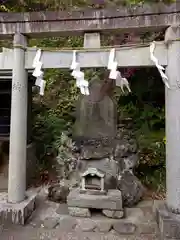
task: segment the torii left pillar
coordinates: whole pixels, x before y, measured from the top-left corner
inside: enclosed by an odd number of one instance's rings
[[[25,54],[27,43],[26,37],[19,33],[14,35],[14,39],[13,46],[14,44],[13,63],[12,85],[11,104],[11,117],[10,140],[9,169],[8,190],[8,195],[6,203],[0,200],[0,217],[13,223],[20,224],[24,224],[26,220],[32,212],[34,210],[35,204],[36,195],[31,192],[26,191],[26,164],[27,158],[26,154],[27,142],[27,115],[28,83],[28,77],[27,72],[25,68]]]
[[[10,144],[9,167],[8,195],[8,202],[13,203],[17,203],[22,201],[25,199],[26,181],[26,157],[27,135],[27,105],[28,83],[27,72],[25,69],[25,49],[27,45],[26,37],[20,34],[15,34],[14,39],[14,59],[12,79],[12,84],[11,107],[11,116],[10,139]]]

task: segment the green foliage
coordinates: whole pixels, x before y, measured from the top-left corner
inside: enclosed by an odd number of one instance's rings
[[[165,185],[165,144],[164,137],[165,133],[164,128],[165,121],[164,98],[164,85],[156,69],[137,69],[134,76],[130,80],[131,84],[132,94],[127,96],[122,96],[117,99],[119,103],[119,121],[124,118],[131,118],[133,121],[133,130],[136,136],[138,142],[139,148],[139,154],[140,158],[139,165],[136,170],[136,173],[147,186],[160,189],[164,189]]]
[[[71,138],[70,138],[64,133],[62,133],[60,139],[60,140],[57,147],[58,147],[58,153],[57,158],[56,158],[59,165],[59,166],[63,168],[63,174],[61,170],[61,176],[60,177],[64,179],[68,179],[69,175],[73,172],[74,166],[74,161],[75,161],[74,157],[72,153],[74,147],[74,143],[73,143]]]
[[[67,72],[52,70],[48,70],[45,76],[47,80],[47,88],[45,96],[42,99],[37,96],[34,97],[34,106],[33,110],[34,116],[34,124],[33,133],[34,139],[39,145],[38,151],[40,159],[44,158],[50,149],[58,150],[58,143],[60,142],[60,138],[63,131],[67,131],[70,135],[71,130],[70,127],[74,121],[74,103],[78,96],[77,87],[76,89],[75,83],[73,79],[71,79],[70,74]]]
[[[0,5],[0,11],[4,12],[31,11],[38,11],[55,10],[62,10],[82,8],[86,7],[93,8],[104,8],[110,6],[134,5],[136,5],[146,3],[154,3],[163,2],[167,4],[172,3],[177,1],[175,0],[124,0],[30,0],[32,1],[26,0],[9,0]]]

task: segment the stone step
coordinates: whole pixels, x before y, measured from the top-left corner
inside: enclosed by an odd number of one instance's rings
[[[82,233],[83,234],[89,232],[99,234],[103,234],[107,235],[110,234],[118,237],[131,236],[131,237],[135,236],[139,237],[144,236],[150,237],[151,240],[151,236],[156,236],[158,233],[158,229],[153,211],[153,201],[148,202],[141,202],[141,204],[134,208],[129,208],[125,209],[125,218],[121,219],[114,219],[106,217],[99,213],[93,213],[91,218],[85,217],[75,217],[69,216],[68,212],[68,208],[66,204],[60,204],[58,208],[56,207],[56,211],[52,213],[52,204],[48,210],[46,205],[47,212],[43,211],[45,217],[40,219],[38,218],[34,219],[32,218],[29,224],[36,228],[57,229],[61,232],[74,232],[74,234],[78,234]],[[131,239],[130,237],[126,239]]]
[[[25,227],[15,226],[6,227],[1,234],[0,240],[8,240],[9,236],[13,236],[13,240],[19,240],[23,239],[30,240],[41,239],[48,240],[46,239],[57,240],[159,240],[158,235],[158,230],[153,211],[154,201],[143,201],[134,208],[127,208],[125,211],[125,219],[114,219],[106,217],[98,213],[93,213],[91,218],[83,218],[81,217],[77,218],[70,216],[69,217],[67,204],[58,204],[45,200],[44,197],[38,199],[38,203],[36,211],[32,215]]]
[[[87,219],[89,218],[83,219],[74,219],[70,217],[64,217],[66,218],[62,218],[59,222],[59,224],[57,227],[63,231],[70,231],[74,230],[76,232],[86,232],[107,233],[113,233],[113,235],[119,235],[117,236],[124,235],[131,235],[131,236],[135,235],[139,235],[146,234],[144,235],[151,234],[157,234],[158,230],[156,222],[150,221],[152,222],[144,222],[146,223],[140,222],[136,222],[138,221],[131,222],[125,219],[117,220],[107,219],[101,218],[94,220],[96,219]],[[50,227],[53,224],[49,223]]]
[[[12,235],[13,240],[25,240],[23,239],[30,240],[40,240],[38,239],[45,240],[159,240],[158,236],[153,234],[143,235],[122,235],[120,236],[112,233],[108,233],[104,234],[105,233],[87,232],[64,232],[57,228],[58,229],[47,229],[43,228],[39,229],[27,227],[14,227],[16,228],[11,227],[13,228],[8,229],[2,233],[1,234],[1,240],[8,240]]]

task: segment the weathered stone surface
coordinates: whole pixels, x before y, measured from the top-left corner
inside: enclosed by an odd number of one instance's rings
[[[112,153],[113,150],[111,146],[104,146],[101,145],[97,146],[83,146],[82,152],[81,156],[82,160],[96,160],[100,159],[101,161],[101,159],[109,157]]]
[[[148,222],[150,223],[146,223],[142,224],[144,223],[138,225],[138,232],[141,234],[153,234],[157,233],[157,223]]]
[[[92,220],[90,219],[85,219],[81,220],[78,220],[78,225],[76,229],[78,232],[79,230],[85,232],[89,232],[93,231],[96,227],[96,223]]]
[[[134,154],[136,153],[138,149],[137,148],[137,143],[133,140],[129,139],[131,140],[126,140],[126,142],[123,138],[123,140],[120,140],[117,144],[115,150],[115,154],[114,154],[116,158],[120,157],[120,158],[124,157],[128,157],[129,155],[129,153],[134,153]]]
[[[85,190],[80,189],[80,193],[82,194],[95,195],[99,195],[100,196],[108,194],[107,193],[107,192],[105,189],[104,191],[94,190],[89,189]]]
[[[69,232],[75,229],[75,228],[77,224],[77,222],[75,218],[67,217],[62,218],[59,222],[59,227],[58,229],[62,231],[67,232],[65,231]]]
[[[100,214],[100,211],[94,212],[92,210],[92,216],[90,220],[94,221],[96,223],[96,227],[93,231],[89,232],[84,232],[76,229],[79,220],[83,221],[85,218],[72,217],[64,214],[64,212],[60,211],[58,216],[56,212],[60,204],[46,200],[47,193],[40,193],[42,197],[38,198],[38,206],[36,210],[28,221],[26,227],[20,226],[5,226],[4,232],[0,236],[0,240],[5,240],[9,239],[9,236],[13,236],[15,240],[24,240],[40,239],[57,240],[61,239],[66,240],[83,240],[88,238],[92,240],[146,240],[160,240],[160,238],[156,237],[155,234],[146,234],[140,235],[138,229],[141,224],[148,222],[148,217],[146,218],[141,217],[141,213],[135,211],[128,211],[128,214],[125,219],[111,219],[104,216]],[[133,222],[137,227],[137,231],[133,234],[125,235],[121,235],[116,231],[99,231],[98,228],[99,223],[101,224],[103,221],[103,225],[108,222],[111,226],[116,222],[120,221],[129,222]],[[33,228],[31,223],[39,220],[43,222],[47,217],[59,218],[59,224],[56,228],[52,229],[43,228],[39,225],[34,227]],[[140,205],[149,207],[150,206],[143,202]],[[62,204],[61,208],[63,205],[66,209],[66,204]],[[66,218],[65,222],[61,223]],[[75,225],[75,228],[70,228]],[[77,221],[76,225],[73,224]]]
[[[55,228],[58,224],[59,223],[59,219],[55,218],[46,218],[42,224],[42,227],[46,228],[51,229]]]
[[[112,227],[112,223],[110,221],[98,220],[100,221],[96,221],[96,231],[99,232],[97,231],[102,232],[109,232],[110,231]]]
[[[69,214],[72,216],[79,217],[91,217],[91,214],[88,208],[73,207],[68,207]]]
[[[69,187],[67,186],[62,186],[59,184],[55,184],[57,185],[53,185],[49,187],[48,192],[48,196],[49,200],[61,203],[66,203],[68,194],[69,194]]]
[[[129,222],[140,223],[138,222],[143,222],[143,223],[148,221],[150,219],[146,218],[146,217],[142,209],[135,206],[136,207],[126,208],[125,209],[125,218],[127,218]]]
[[[57,214],[64,215],[68,215],[69,214],[68,209],[68,208],[67,204],[63,203],[64,204],[60,204],[56,212]]]
[[[151,207],[142,207],[141,209],[144,215],[144,218],[149,220],[147,221],[149,222],[154,222],[155,220],[155,215]]]
[[[124,214],[124,212],[122,211],[108,210],[104,210],[102,211],[104,215],[110,218],[119,219],[123,218]]]
[[[1,235],[1,240],[9,240],[11,236],[13,236],[13,240],[25,240],[23,239],[30,240],[159,240],[159,238],[154,235],[141,235],[143,236],[133,235],[119,236],[118,234],[94,232],[81,232],[77,231],[67,232],[61,232],[57,229],[51,230],[43,229],[34,229],[27,227],[26,228],[16,229],[9,229],[9,231],[4,231]]]
[[[155,210],[153,208],[155,202],[158,201],[159,203],[159,200],[154,200],[156,201],[152,200],[144,200],[140,202],[137,204],[137,207],[144,209],[149,208],[151,209],[151,211]],[[161,200],[160,201],[161,203]]]
[[[118,190],[109,190],[107,195],[95,195],[79,194],[79,190],[77,189],[73,189],[70,193],[67,198],[68,207],[90,208],[95,209],[101,209],[118,210],[122,210],[122,201],[121,192]]]
[[[122,191],[123,205],[125,207],[131,207],[138,203],[141,199],[144,193],[144,189],[141,183],[133,173],[133,170],[136,165],[138,161],[138,149],[137,142],[133,133],[132,127],[131,124],[132,120],[130,119],[121,119],[122,123],[124,120],[124,124],[118,129],[117,136],[116,135],[117,142],[114,154],[114,159],[118,162],[119,170],[119,174],[117,184],[117,188]]]
[[[140,181],[137,178],[132,172],[133,171],[126,171],[120,175],[120,179],[118,181],[118,189],[120,189],[122,193],[123,202],[123,206],[131,207],[138,203],[142,198],[144,193],[144,188]]]
[[[106,35],[110,31],[128,32],[137,31],[144,32],[151,31],[160,31],[174,24],[175,19],[179,23],[179,4],[167,5],[161,3],[157,5],[151,4],[152,5],[142,4],[137,8],[133,6],[128,8],[122,6],[113,8],[102,11],[102,9],[91,9],[80,11],[75,10],[69,13],[69,11],[58,12],[60,11],[52,12],[44,12],[43,15],[38,12],[22,13],[7,13],[7,15],[2,15],[0,28],[2,37],[11,36],[16,32],[20,32],[25,35],[32,37],[44,36],[45,34],[52,37],[61,36],[67,36],[74,35],[75,31],[77,35],[81,35],[87,32],[98,32],[100,28]],[[80,19],[84,20],[81,23]]]
[[[163,204],[159,206],[157,210],[156,208],[157,219],[159,226],[162,240],[163,239],[180,239],[180,216],[172,213],[169,211],[168,210],[165,204]]]
[[[37,228],[38,228],[42,227],[43,221],[40,219],[36,219],[32,221],[29,219],[28,219],[30,222],[29,223],[32,227]],[[29,221],[27,221],[27,222],[28,222]]]
[[[138,158],[137,154],[132,154],[129,156],[127,156],[123,158],[124,168],[126,170],[133,169],[137,164]]]
[[[32,192],[28,191],[30,192],[27,192],[27,197],[24,201],[19,203],[13,204],[7,202],[8,196],[7,198],[7,193],[1,194],[0,195],[0,223],[8,223],[19,224],[24,225],[26,221],[30,216],[34,210],[35,208],[36,199],[37,193]]]
[[[137,155],[138,151],[138,147],[136,138],[135,138],[131,124],[132,120],[128,119],[121,119],[121,121],[125,121],[125,123],[120,125],[116,136],[117,142],[114,154],[115,158],[120,161],[127,157],[129,157],[132,155]],[[136,162],[135,163],[136,165]]]
[[[134,234],[136,230],[137,226],[136,228],[136,225],[130,222],[126,222],[122,220],[119,221],[114,223],[113,226],[114,230],[118,232],[120,234]]]
[[[105,94],[102,90],[107,83],[101,80],[101,82],[97,77],[91,80],[89,88],[90,94],[89,96],[80,96],[79,103],[77,109],[77,115],[75,127],[74,136],[79,137],[90,139],[93,139],[105,137],[115,137],[116,133],[116,127],[117,123],[116,118],[117,114],[116,113],[116,109],[114,101],[108,94],[106,91]]]

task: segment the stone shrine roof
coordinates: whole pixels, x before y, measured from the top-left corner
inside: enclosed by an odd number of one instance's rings
[[[94,175],[100,178],[104,178],[105,174],[101,171],[95,168],[89,168],[80,176],[85,177],[89,175],[94,176]]]

